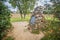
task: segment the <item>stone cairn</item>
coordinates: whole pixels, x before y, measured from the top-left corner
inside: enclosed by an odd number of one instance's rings
[[[43,15],[43,10],[42,6],[38,6],[40,7],[36,7],[34,11],[32,13],[31,19],[30,20],[28,29],[31,30],[40,29],[44,27],[45,19]]]

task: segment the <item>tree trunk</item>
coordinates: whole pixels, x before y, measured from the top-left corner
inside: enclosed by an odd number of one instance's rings
[[[19,14],[21,15],[21,20],[23,18],[23,14]]]
[[[26,14],[24,14],[24,20],[26,18]]]

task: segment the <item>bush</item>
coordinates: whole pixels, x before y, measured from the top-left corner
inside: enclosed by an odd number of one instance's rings
[[[10,36],[5,39],[6,40],[13,40],[15,39]]]
[[[44,29],[45,38],[44,36],[42,39],[43,40],[60,40],[60,22],[54,21],[49,21],[52,23],[49,23],[50,25]]]
[[[56,11],[55,16],[56,17],[60,20],[60,11]]]
[[[4,5],[2,1],[0,1],[0,40],[2,40],[2,39],[5,35],[6,37],[7,31],[11,26],[10,21],[10,13],[6,6]]]

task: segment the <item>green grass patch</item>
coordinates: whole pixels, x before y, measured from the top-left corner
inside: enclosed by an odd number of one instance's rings
[[[9,19],[12,21],[10,22],[16,22],[25,21],[29,21],[30,19],[29,15],[28,17],[27,15],[25,19],[23,18],[17,17],[19,18],[13,18]]]
[[[25,19],[23,18],[18,17],[16,18],[11,18],[10,21],[12,22],[16,22],[25,21],[29,21],[31,16],[27,15]],[[44,17],[46,18],[44,19],[52,21],[54,18],[50,18],[52,17],[48,15]],[[55,21],[59,21],[56,17],[55,20]]]

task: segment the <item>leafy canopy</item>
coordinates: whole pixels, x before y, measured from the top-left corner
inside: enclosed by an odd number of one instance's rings
[[[17,6],[21,14],[22,13],[26,13],[30,12],[30,9],[31,11],[34,7],[35,1],[37,0],[10,0],[10,2],[14,8],[15,7]]]

